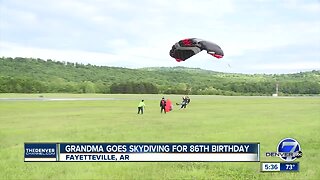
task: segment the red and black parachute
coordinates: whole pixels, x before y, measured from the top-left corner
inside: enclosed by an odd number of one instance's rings
[[[208,54],[209,54],[217,58],[222,58],[224,55],[223,50],[216,44],[211,42],[196,38],[191,38],[187,39],[181,40],[173,45],[171,50],[170,51],[170,56],[176,59],[177,62],[183,61],[202,51],[202,50],[206,50]]]

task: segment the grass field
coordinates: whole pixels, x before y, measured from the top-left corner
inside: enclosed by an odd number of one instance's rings
[[[163,95],[80,95],[58,94],[45,94],[44,97],[58,98],[67,97],[107,97],[124,98],[120,100],[84,101],[0,101],[0,179],[170,179],[291,179],[320,179],[319,151],[320,147],[320,98],[313,97],[303,98],[240,97],[202,96],[191,96],[191,104],[184,110],[178,110],[176,106],[172,113],[161,114],[158,103]],[[265,158],[264,153],[268,151],[276,151],[276,147],[281,139],[287,137],[297,138],[302,148],[303,156],[300,160],[300,173],[261,173],[259,162],[245,163],[215,162],[84,162],[53,163],[45,162],[26,163],[23,159],[24,152],[23,148],[24,142],[261,142],[261,161],[280,161],[280,158]],[[145,99],[147,107],[144,115],[137,115],[137,105],[141,98]],[[11,97],[38,97],[38,95],[0,94],[0,98]],[[181,96],[166,95],[174,102],[180,102]]]

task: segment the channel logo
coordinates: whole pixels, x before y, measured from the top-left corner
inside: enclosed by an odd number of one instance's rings
[[[57,151],[57,145],[53,143],[25,143],[24,146],[24,156],[25,162],[36,161],[56,161],[57,159],[58,154]]]
[[[266,155],[268,157],[279,157],[284,161],[288,162],[293,161],[298,158],[302,157],[302,154],[301,147],[298,141],[292,138],[285,138],[280,141],[277,147],[277,152],[267,152]]]

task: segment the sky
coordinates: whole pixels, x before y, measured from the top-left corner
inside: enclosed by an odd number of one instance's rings
[[[59,61],[76,62],[86,64],[132,68],[153,67],[167,67],[182,66],[231,73],[244,73],[253,74],[257,73],[274,74],[293,73],[314,70],[320,70],[320,0],[133,0],[0,0],[0,57],[23,57],[49,59]],[[168,55],[173,44],[184,38],[199,38],[216,43],[223,49],[225,56],[221,59],[217,59],[209,55],[204,51],[183,62],[177,62]]]

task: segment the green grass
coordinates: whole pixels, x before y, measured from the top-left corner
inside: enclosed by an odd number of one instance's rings
[[[178,110],[176,106],[174,111],[167,114],[160,114],[159,102],[162,96],[158,95],[94,95],[44,94],[45,97],[113,97],[124,98],[128,100],[106,101],[0,101],[0,179],[176,179],[180,178],[189,179],[320,179],[319,166],[320,154],[316,151],[320,150],[320,98],[301,98],[240,97],[200,96],[191,96],[191,103],[186,110]],[[265,158],[264,153],[268,151],[276,151],[276,147],[279,141],[287,136],[297,139],[301,145],[304,156],[299,160],[301,168],[299,173],[261,173],[259,162],[243,163],[217,162],[94,162],[65,162],[39,162],[27,163],[23,161],[23,148],[24,142],[261,142],[261,161],[280,161],[280,158]],[[144,115],[137,115],[137,106],[140,98],[145,98],[147,107]],[[0,98],[9,97],[38,97],[38,95],[0,94]],[[180,96],[168,95],[172,102],[180,102]]]

